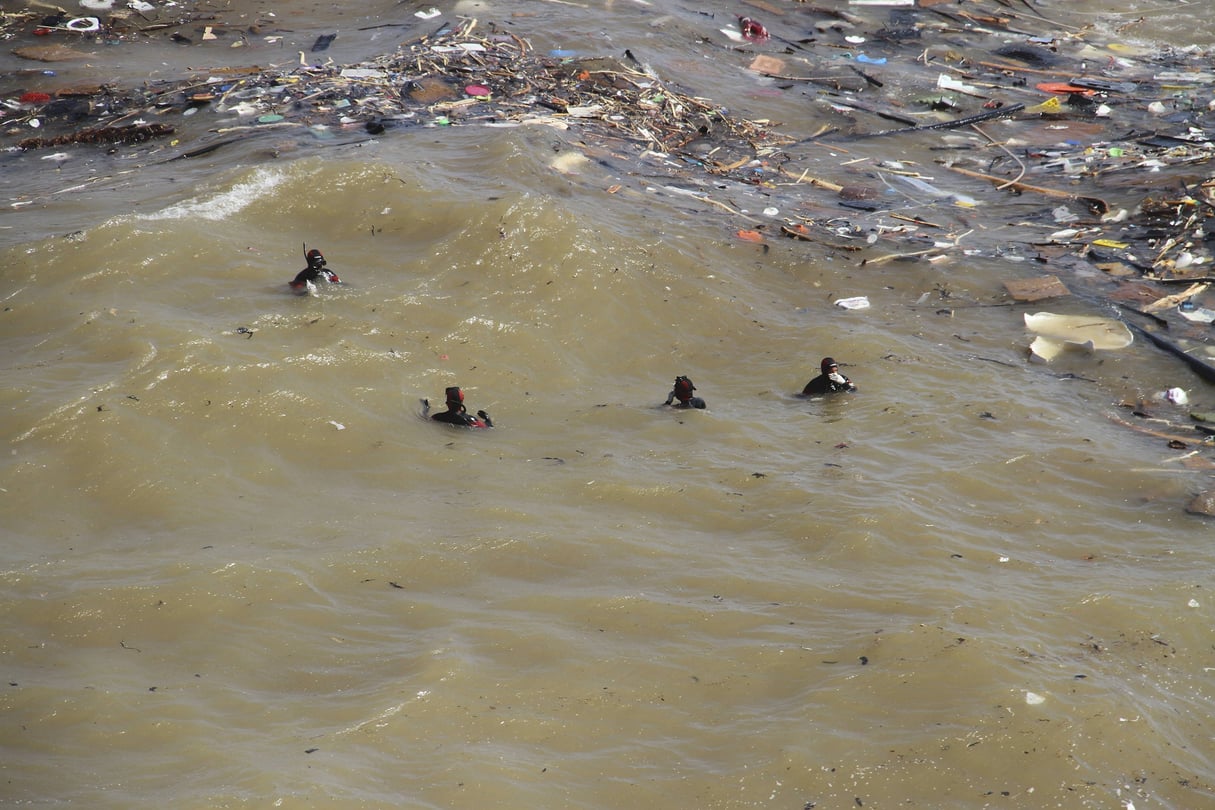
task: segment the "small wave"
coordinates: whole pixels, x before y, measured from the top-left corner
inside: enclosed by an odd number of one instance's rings
[[[259,167],[250,174],[248,178],[218,193],[195,197],[153,213],[134,215],[141,220],[166,220],[196,218],[217,221],[222,221],[243,210],[269,194],[289,180],[287,175],[280,167]]]

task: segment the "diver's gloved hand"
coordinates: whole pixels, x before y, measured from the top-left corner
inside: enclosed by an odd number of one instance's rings
[[[491,418],[485,410],[478,410],[477,415],[487,426],[492,427],[493,425]]]

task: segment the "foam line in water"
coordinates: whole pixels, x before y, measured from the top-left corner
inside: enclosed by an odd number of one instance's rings
[[[238,213],[259,200],[271,194],[288,179],[287,174],[280,167],[259,167],[247,178],[216,194],[195,197],[153,213],[136,215],[139,220],[162,220],[196,218],[217,221],[222,221]]]

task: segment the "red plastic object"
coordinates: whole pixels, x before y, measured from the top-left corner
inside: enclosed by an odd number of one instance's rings
[[[27,92],[18,97],[21,104],[41,104],[51,101],[51,96],[45,93],[39,92]]]
[[[770,35],[764,26],[758,22],[748,17],[739,17],[739,24],[741,33],[744,38],[753,42],[762,42],[768,40]]]

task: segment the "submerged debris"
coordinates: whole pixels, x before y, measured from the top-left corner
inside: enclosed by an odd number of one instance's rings
[[[74,132],[47,138],[39,137],[27,138],[18,143],[19,148],[26,150],[75,144],[103,144],[101,143],[132,145],[171,134],[176,130],[173,126],[162,124],[131,124],[126,126],[85,128]]]

